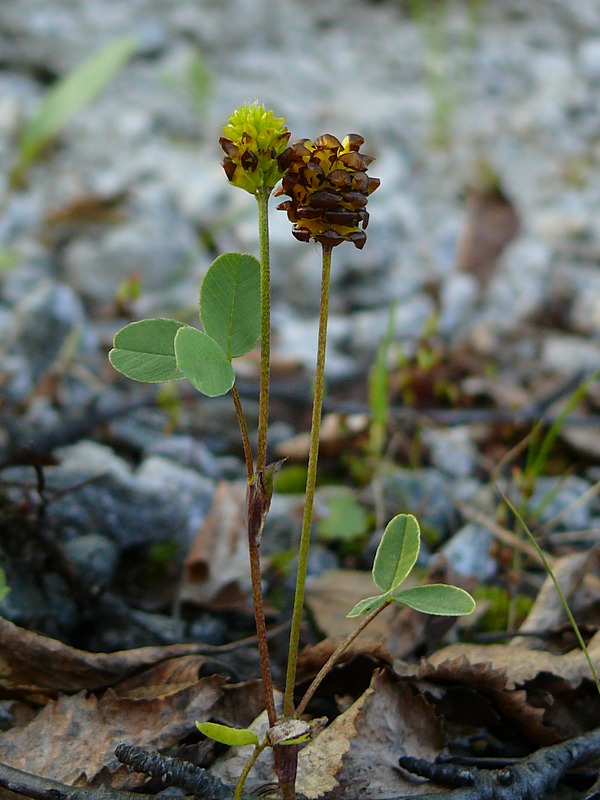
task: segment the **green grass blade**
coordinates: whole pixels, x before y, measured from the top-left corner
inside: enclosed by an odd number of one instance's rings
[[[113,42],[95,53],[71,72],[57,81],[46,93],[36,113],[24,130],[18,142],[19,160],[13,172],[22,173],[38,154],[42,147],[58,133],[75,114],[95,99],[95,98],[132,56],[137,46],[136,40],[131,37],[123,37]]]
[[[504,493],[499,488],[498,490],[504,501],[519,523],[531,543],[535,549],[543,565],[546,572],[551,579],[557,592],[566,615],[572,627],[580,647],[585,657],[599,694],[600,694],[600,679],[581,633],[564,594],[551,567],[537,541],[529,529],[519,512]]]

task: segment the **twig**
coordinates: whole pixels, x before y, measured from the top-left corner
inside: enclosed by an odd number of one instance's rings
[[[574,767],[600,757],[600,727],[586,734],[559,744],[540,749],[516,764],[499,769],[485,770],[451,764],[438,764],[404,755],[399,760],[400,766],[410,772],[430,779],[443,786],[461,787],[442,794],[445,800],[537,800],[556,787],[565,774]],[[440,798],[439,792],[420,795],[420,800]],[[390,798],[387,800],[409,800],[405,798]]]
[[[0,788],[8,790],[16,794],[37,800],[156,800],[156,796],[118,790],[106,785],[95,787],[72,787],[53,780],[30,774],[4,764],[0,763]]]
[[[207,800],[228,800],[231,796],[232,790],[225,785],[221,780],[203,769],[180,759],[164,756],[156,751],[147,751],[140,747],[121,744],[115,749],[115,755],[121,763],[125,764],[135,771],[160,779],[165,786],[175,786]]]

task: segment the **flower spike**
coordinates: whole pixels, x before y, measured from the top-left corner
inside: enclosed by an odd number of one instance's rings
[[[366,228],[370,219],[366,207],[369,195],[378,188],[380,181],[367,175],[367,168],[374,158],[359,152],[364,140],[359,134],[348,134],[342,142],[330,134],[324,134],[313,141],[306,139],[297,140],[281,155],[280,164],[288,169],[280,187],[276,190],[275,195],[287,195],[291,198],[279,204],[276,208],[286,211],[288,218],[293,224],[292,233],[299,240],[305,242],[313,239],[330,249],[344,241],[350,241],[361,250],[366,241]]]
[[[285,153],[290,134],[285,125],[285,119],[274,115],[273,111],[266,111],[264,106],[256,103],[245,105],[235,111],[223,128],[223,135],[219,141],[225,155],[222,165],[229,181],[234,185],[255,195],[263,188],[269,193],[282,177],[286,169],[280,165],[281,158]]]

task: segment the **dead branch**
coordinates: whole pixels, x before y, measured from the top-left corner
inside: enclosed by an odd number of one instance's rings
[[[586,734],[556,745],[542,748],[515,764],[500,769],[486,770],[450,764],[440,764],[403,755],[399,760],[400,766],[413,774],[428,778],[443,787],[461,787],[442,794],[448,800],[535,800],[546,796],[547,792],[553,790],[570,769],[600,757],[600,727]],[[419,796],[424,800],[432,800],[441,796],[438,792]],[[409,800],[408,796],[389,800]]]
[[[156,796],[113,789],[106,785],[95,787],[74,787],[63,784],[57,781],[33,775],[0,763],[0,788],[8,790],[16,794],[37,800],[156,800]],[[177,800],[183,800],[179,795]],[[167,796],[163,795],[167,800]]]

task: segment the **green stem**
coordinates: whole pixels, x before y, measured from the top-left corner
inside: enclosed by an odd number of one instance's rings
[[[317,356],[316,371],[314,385],[314,394],[306,491],[299,552],[299,558],[290,636],[283,714],[285,719],[293,715],[293,701],[305,588],[317,471],[321,417],[324,392],[324,376],[329,298],[330,293],[331,249],[323,247],[323,256]]]
[[[255,746],[254,750],[249,760],[244,767],[237,782],[233,796],[233,800],[241,800],[243,788],[249,773],[256,761],[267,745],[266,740],[260,744]]]
[[[253,455],[245,416],[243,410],[241,399],[235,383],[231,390],[232,397],[240,430],[242,440],[247,472],[247,483],[252,484],[254,480]]]
[[[315,677],[304,695],[296,710],[295,715],[297,717],[301,716],[319,686],[323,680],[335,665],[341,656],[358,636],[376,617],[380,613],[394,601],[391,599],[377,608],[363,619],[356,629],[344,639],[331,655]]]
[[[570,623],[587,663],[598,692],[600,695],[600,678],[585,642],[565,596],[556,577],[554,572],[543,551],[540,547],[536,539],[531,532],[519,512],[504,493],[498,489],[505,503],[512,512],[523,529],[526,535],[535,549],[542,563],[547,574],[551,579],[557,592],[565,613]]]
[[[269,243],[268,206],[269,192],[262,188],[256,196],[258,207],[258,222],[260,253],[260,284],[261,306],[261,350],[258,430],[257,463],[257,472],[263,472],[266,466],[267,446],[267,434],[269,410],[270,352],[270,262]]]

